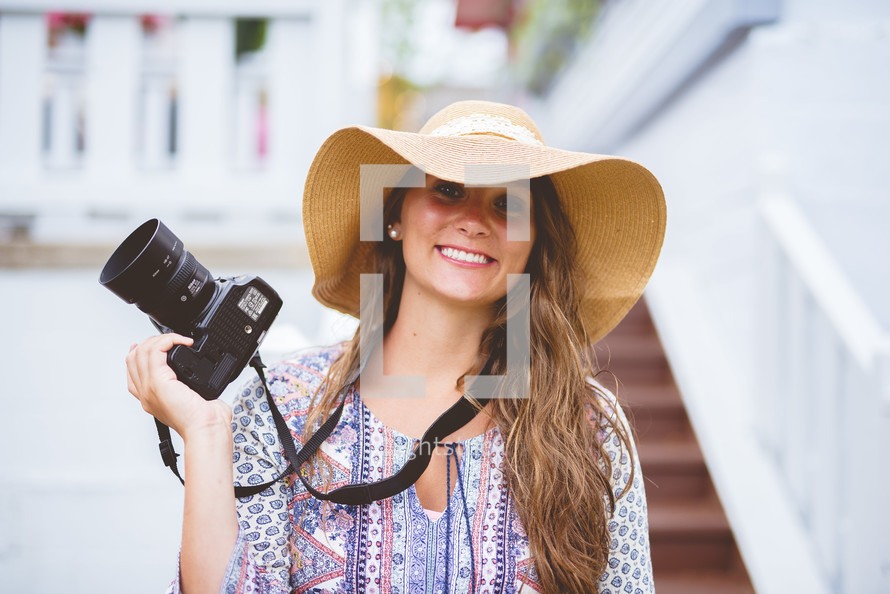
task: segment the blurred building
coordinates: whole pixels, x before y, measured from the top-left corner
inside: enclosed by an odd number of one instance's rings
[[[648,166],[663,184],[668,202],[668,229],[663,255],[646,296],[691,421],[750,578],[758,592],[889,592],[890,580],[890,309],[887,305],[890,201],[883,174],[890,149],[890,8],[886,3],[863,0],[841,3],[801,0],[717,0],[669,1],[616,0],[605,2],[588,38],[573,49],[565,67],[555,70],[529,101],[548,142],[561,147],[629,156]]]
[[[225,235],[227,242],[268,243],[298,238],[302,184],[312,156],[328,133],[346,124],[374,123],[378,68],[377,0],[220,2],[172,1],[159,2],[17,1],[0,1],[0,240],[52,244],[114,243],[143,220],[157,215],[175,230],[188,226],[190,238],[208,242]]]

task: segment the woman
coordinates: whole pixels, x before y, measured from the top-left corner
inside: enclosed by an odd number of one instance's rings
[[[641,166],[620,158],[563,151],[545,146],[532,120],[516,107],[486,102],[459,102],[440,111],[416,134],[360,127],[339,130],[322,145],[310,169],[304,194],[304,225],[315,278],[313,293],[322,303],[368,322],[360,288],[360,273],[380,273],[382,282],[382,346],[363,341],[361,329],[348,343],[306,353],[270,369],[268,387],[298,449],[338,410],[334,429],[298,474],[290,472],[260,380],[244,388],[232,411],[221,401],[205,401],[176,380],[165,362],[165,351],[191,339],[169,334],[148,339],[127,355],[129,388],[146,410],[183,435],[187,465],[180,573],[173,592],[501,592],[653,592],[644,488],[626,419],[613,396],[595,382],[590,346],[615,326],[639,297],[653,269],[663,238],[666,211],[659,183]],[[388,497],[358,505],[321,501],[304,484],[324,492],[350,484],[382,481],[415,458],[425,430],[467,391],[473,375],[504,376],[507,393],[471,395],[480,412],[430,445],[430,462],[414,483]],[[376,180],[367,165],[413,165],[425,173],[401,184]],[[391,396],[392,376],[423,376],[422,393]],[[375,187],[403,185],[386,193],[382,218],[362,216],[362,203],[374,205]],[[258,494],[237,500],[231,484],[258,484],[283,474],[287,476]],[[360,227],[388,231],[382,241],[360,241]],[[518,366],[506,355],[515,343],[529,352]],[[527,306],[528,323],[520,323],[508,301]],[[384,375],[367,371],[381,365]],[[521,191],[524,176],[531,193]]]

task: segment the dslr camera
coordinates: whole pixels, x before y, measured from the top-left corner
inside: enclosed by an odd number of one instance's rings
[[[259,277],[246,275],[216,279],[184,247],[182,242],[159,219],[151,219],[132,232],[113,253],[101,271],[99,282],[126,302],[133,303],[149,316],[154,325],[162,332],[174,332],[194,339],[193,346],[176,345],[168,352],[167,361],[179,380],[209,401],[218,398],[228,384],[234,380],[254,355],[282,306],[282,300],[273,288]]]

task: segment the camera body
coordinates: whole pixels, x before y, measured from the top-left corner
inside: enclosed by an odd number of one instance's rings
[[[282,300],[272,287],[255,275],[213,279],[208,269],[201,265],[174,234],[159,220],[151,219],[132,232],[115,251],[104,266],[99,279],[100,283],[128,303],[135,303],[139,309],[147,313],[155,326],[162,332],[175,332],[194,339],[193,346],[176,345],[168,353],[167,360],[179,380],[209,401],[218,398],[227,385],[236,378],[255,353],[282,306]]]
[[[195,339],[192,346],[176,345],[168,353],[168,363],[176,374],[177,378],[206,399],[210,400],[218,398],[227,385],[235,380],[257,350],[282,306],[282,301],[278,295],[267,283],[257,276],[243,276],[214,279],[215,294],[200,316],[189,327],[177,328],[176,332]],[[160,325],[162,331],[174,330]]]

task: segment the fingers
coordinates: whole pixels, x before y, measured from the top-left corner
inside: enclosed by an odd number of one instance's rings
[[[161,357],[166,361],[165,354],[176,345],[191,346],[194,342],[192,338],[183,336],[176,334],[161,334],[147,339],[134,348],[131,347],[129,355],[133,355],[135,362],[144,361]]]
[[[127,375],[127,390],[139,400],[143,409],[171,427],[176,428],[183,418],[188,418],[189,400],[196,398],[202,400],[200,396],[178,381],[174,372],[167,363],[167,353],[176,345],[190,346],[195,342],[191,338],[173,333],[153,336],[135,345],[131,345],[125,358]]]
[[[229,410],[228,415],[221,414],[220,404],[215,401],[208,401],[179,380],[167,362],[167,352],[176,345],[191,346],[194,342],[191,338],[175,334],[165,334],[151,337],[136,345],[131,346],[126,356],[127,388],[140,402],[144,410],[185,437],[211,427],[218,429],[221,425],[230,430],[231,412],[226,405],[221,408]]]
[[[137,345],[137,348],[144,345],[165,352],[169,351],[175,345],[179,344],[187,346],[191,346],[194,342],[192,338],[173,333],[167,333],[150,337],[144,341],[141,345]]]
[[[134,396],[138,397],[138,393],[134,379],[131,370],[129,363],[126,367],[127,371],[127,383],[128,391]]]
[[[126,357],[128,391],[141,400],[159,381],[174,379],[175,375],[167,364],[166,353],[176,345],[191,346],[194,342],[192,338],[170,333],[150,337],[139,344],[131,346]]]

